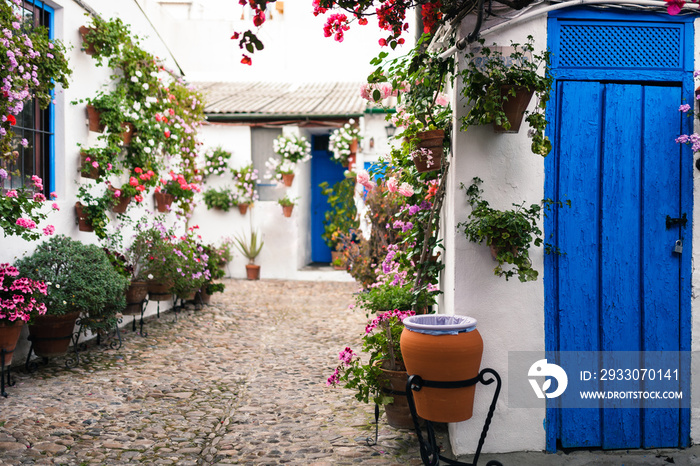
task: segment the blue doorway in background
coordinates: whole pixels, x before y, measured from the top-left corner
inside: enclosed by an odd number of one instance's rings
[[[326,182],[331,186],[344,179],[345,168],[333,160],[332,152],[329,151],[329,134],[324,135],[313,135],[311,139],[312,149],[311,172],[311,262],[326,263],[331,263],[331,250],[326,244],[323,239],[325,215],[330,207],[318,184]]]

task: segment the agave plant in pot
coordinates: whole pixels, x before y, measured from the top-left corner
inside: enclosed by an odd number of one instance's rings
[[[81,328],[85,332],[102,333],[113,328],[117,322],[117,313],[125,307],[125,291],[128,285],[128,279],[118,273],[113,267],[104,251],[99,246],[84,244],[62,235],[58,235],[39,245],[32,254],[17,261],[16,266],[25,272],[30,279],[45,281],[47,288],[47,295],[41,299],[46,304],[47,310],[46,314],[31,322],[29,330],[34,352],[39,356],[48,357],[64,354],[67,350],[73,336],[74,324],[79,316]]]
[[[369,356],[363,361],[362,357],[348,346],[338,354],[340,363],[327,381],[328,387],[341,385],[345,388],[356,389],[356,400],[367,403],[371,402],[384,407],[389,425],[396,428],[413,428],[413,423],[405,395],[399,395],[394,392],[405,392],[407,377],[400,347],[400,341],[404,319],[415,314],[413,311],[392,310],[381,314],[368,322],[362,337],[362,352]]]
[[[0,366],[9,366],[12,362],[14,351],[24,324],[46,313],[46,306],[41,297],[47,295],[47,285],[43,282],[20,276],[20,269],[7,263],[0,264]]]
[[[260,276],[260,266],[255,264],[255,260],[261,251],[261,250],[265,242],[260,239],[259,233],[251,229],[249,240],[244,235],[236,236],[235,238],[236,246],[243,255],[249,262],[246,266],[247,280],[258,280]]]

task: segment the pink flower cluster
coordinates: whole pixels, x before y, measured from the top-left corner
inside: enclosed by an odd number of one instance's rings
[[[386,183],[387,189],[391,192],[398,192],[402,195],[408,197],[412,196],[414,193],[413,187],[408,183],[404,182],[399,185],[398,177],[392,176]]]
[[[361,85],[360,92],[361,97],[366,100],[373,102],[378,102],[383,100],[391,96],[398,96],[398,91],[393,90],[392,86],[388,83],[366,83]],[[380,92],[380,96],[378,99],[375,99],[375,90]]]
[[[19,270],[7,263],[0,264],[0,265],[0,320],[8,320],[12,322],[18,320],[29,321],[33,312],[43,315],[46,311],[46,307],[44,303],[38,303],[34,293],[47,294],[47,287],[44,282],[36,281],[25,277],[15,278],[19,276]]]
[[[23,217],[19,217],[16,221],[16,225],[17,225],[24,228],[31,229],[35,229],[37,226],[35,222],[32,219]]]
[[[372,190],[377,184],[371,181],[369,173],[365,170],[359,170],[356,176],[357,183],[363,186],[369,190]]]
[[[366,335],[370,333],[378,327],[382,322],[387,321],[393,318],[398,318],[398,320],[402,322],[407,317],[415,315],[415,312],[411,310],[407,311],[396,310],[384,312],[376,317],[366,326],[365,331]]]
[[[348,24],[348,17],[344,14],[336,13],[331,15],[330,15],[326,23],[323,28],[325,37],[333,36],[336,41],[342,42],[344,38],[344,31],[347,31],[350,27]]]

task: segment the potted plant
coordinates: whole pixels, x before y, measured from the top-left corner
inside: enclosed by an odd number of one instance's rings
[[[521,282],[537,280],[538,272],[533,268],[529,255],[529,249],[534,242],[535,247],[542,245],[541,231],[537,224],[540,218],[541,206],[533,203],[530,207],[525,207],[525,203],[513,204],[514,209],[502,211],[491,208],[486,200],[480,198],[483,191],[478,187],[482,180],[475,176],[471,185],[467,189],[463,183],[461,188],[466,189],[467,198],[472,209],[467,221],[457,224],[463,229],[468,240],[478,243],[485,242],[490,248],[497,264],[494,270],[494,274],[508,279],[516,274]],[[504,269],[504,264],[512,264],[514,269]]]
[[[291,217],[293,209],[296,204],[295,200],[288,197],[286,194],[284,197],[278,200],[278,204],[283,207],[283,215],[286,217]]]
[[[78,217],[80,231],[94,231],[99,238],[104,238],[107,236],[106,227],[110,220],[105,211],[112,209],[115,199],[108,189],[102,196],[96,196],[91,193],[85,185],[79,187],[78,199],[81,201],[76,202],[75,206]]]
[[[199,186],[194,183],[189,183],[183,174],[175,174],[172,170],[169,172],[170,180],[161,179],[159,184],[155,190],[155,195],[158,212],[165,212],[169,211],[172,203],[176,200],[179,202],[186,202],[192,200],[194,193],[199,191]]]
[[[172,228],[165,227],[162,216],[158,216],[152,221],[145,217],[141,218],[136,224],[136,232],[132,242],[127,251],[130,262],[136,266],[138,271],[138,277],[147,278],[148,284],[149,301],[160,301],[169,300],[172,295],[173,283],[169,276],[180,266],[181,258],[176,252],[173,238],[177,238]]]
[[[258,280],[260,275],[260,266],[255,264],[255,260],[261,251],[264,243],[260,238],[257,232],[251,230],[250,239],[246,239],[245,235],[236,236],[235,238],[236,246],[243,255],[250,262],[246,265],[247,279],[250,280]]]
[[[98,17],[93,18],[94,25],[90,27],[82,26],[79,29],[83,42],[82,50],[84,50],[86,54],[90,55],[101,64],[103,58],[107,58],[118,53],[120,46],[129,41],[129,31],[127,27],[119,18],[109,21],[105,21]]]
[[[141,314],[143,307],[143,303],[148,294],[148,284],[145,280],[145,278],[140,275],[142,267],[140,263],[140,258],[131,262],[126,255],[108,247],[103,248],[103,249],[114,269],[122,276],[129,280],[129,284],[125,294],[126,304],[122,313],[126,315],[136,315]]]
[[[28,241],[36,240],[42,237],[51,235],[55,230],[54,225],[48,225],[41,230],[38,226],[39,222],[46,219],[50,210],[42,208],[47,199],[43,193],[43,180],[34,174],[31,179],[34,188],[28,187],[8,190],[4,193],[0,189],[0,227],[4,237],[19,236]],[[8,177],[8,172],[0,167],[0,187]],[[53,209],[57,211],[58,205],[53,203]],[[35,188],[39,192],[34,192]]]
[[[173,255],[178,256],[176,267],[167,269],[165,280],[172,283],[172,292],[183,300],[192,300],[204,284],[208,282],[211,278],[210,272],[208,268],[208,259],[203,246],[199,244],[197,240],[202,240],[194,236],[194,227],[191,227],[186,234],[173,244]]]
[[[268,171],[266,177],[281,182],[287,187],[291,187],[294,179],[294,171],[298,163],[302,163],[311,159],[311,146],[309,142],[305,137],[293,134],[291,135],[281,135],[273,141],[273,150],[280,158],[270,158],[266,163]]]
[[[0,366],[7,367],[11,365],[14,351],[24,324],[46,313],[46,306],[41,297],[45,297],[47,293],[47,285],[42,281],[34,280],[20,275],[19,269],[7,263],[0,264],[0,350],[5,352],[4,356],[0,361]]]
[[[221,267],[221,263],[225,264],[227,260],[226,258],[229,253],[226,247],[218,248],[213,245],[203,245],[203,251],[207,258],[207,268],[210,274],[209,278],[202,286],[199,291],[199,300],[204,304],[209,304],[212,294],[225,291],[225,285],[222,283],[215,283],[214,280],[218,280],[224,277],[225,273]]]
[[[222,188],[218,189],[207,189],[203,194],[204,202],[208,209],[217,209],[226,212],[234,205],[234,195],[230,188]]]
[[[531,147],[533,153],[545,156],[551,151],[551,143],[544,133],[547,125],[544,113],[550,94],[553,78],[549,72],[550,52],[534,53],[534,38],[528,35],[528,41],[523,45],[512,43],[512,51],[505,57],[498,47],[483,47],[484,41],[480,40],[481,47],[473,49],[467,56],[467,65],[460,75],[463,82],[462,94],[471,108],[462,120],[462,131],[466,130],[469,126],[493,123],[497,131],[517,132],[523,115],[530,126],[533,141]],[[538,100],[533,112],[527,112],[526,110],[533,92]],[[520,104],[515,108],[508,108],[514,104]],[[539,72],[543,67],[543,75]]]
[[[251,163],[243,168],[232,170],[233,180],[233,198],[234,204],[238,206],[241,215],[245,215],[248,207],[258,200],[257,186],[258,172]]]
[[[16,266],[25,271],[30,278],[46,282],[48,288],[46,297],[42,298],[47,308],[46,314],[32,323],[29,329],[30,335],[34,335],[33,348],[37,355],[47,357],[66,353],[76,320],[80,315],[80,324],[86,335],[88,331],[95,333],[103,332],[114,327],[117,323],[117,314],[125,307],[125,291],[128,285],[128,279],[118,273],[113,267],[104,251],[99,246],[84,244],[62,235],[58,235],[39,245],[32,254],[17,261]]]
[[[225,150],[220,146],[209,150],[205,153],[204,160],[204,165],[202,169],[202,175],[204,179],[215,175],[222,176],[229,170],[228,163],[233,154]]]
[[[348,346],[339,355],[340,363],[327,381],[328,386],[341,386],[358,391],[355,396],[358,401],[367,403],[371,402],[384,407],[389,425],[396,428],[413,428],[413,423],[405,395],[390,395],[388,391],[405,392],[407,377],[400,344],[403,327],[402,321],[408,317],[414,315],[413,311],[392,310],[381,314],[369,321],[362,339],[362,352],[370,355],[365,361]]]
[[[340,234],[343,232],[350,232],[359,228],[359,220],[354,199],[356,179],[354,173],[349,172],[344,179],[336,183],[331,188],[327,182],[320,183],[321,193],[325,196],[329,207],[325,214],[324,225],[324,232],[321,237],[331,250],[332,258],[332,262],[339,258],[340,253],[337,249],[340,242]]]
[[[332,132],[329,141],[329,148],[333,153],[333,160],[347,168],[354,163],[356,154],[358,149],[358,145],[362,138],[359,130],[354,119],[350,119],[347,123]]]

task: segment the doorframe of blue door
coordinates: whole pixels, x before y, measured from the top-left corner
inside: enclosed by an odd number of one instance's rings
[[[630,12],[619,13],[582,8],[570,8],[549,13],[547,29],[547,45],[554,55],[552,70],[555,80],[546,113],[548,124],[547,135],[553,142],[553,151],[545,158],[545,198],[557,201],[558,165],[556,161],[559,142],[556,113],[558,99],[556,82],[569,80],[580,81],[623,81],[666,84],[673,83],[681,84],[683,96],[695,106],[693,71],[694,67],[694,31],[693,22],[696,16],[670,16],[662,13]],[[556,67],[556,55],[559,50],[559,27],[561,19],[599,21],[676,23],[682,25],[683,70],[560,69]],[[557,286],[558,282],[557,269],[558,256],[550,254],[544,258],[545,322],[545,351],[548,358],[557,350],[558,338]],[[691,351],[692,299],[691,289],[692,267],[692,241],[684,247],[681,258],[680,283],[680,351]],[[687,238],[692,238],[693,186],[694,159],[690,147],[684,145],[681,150],[682,161],[680,202],[688,216]],[[559,429],[557,399],[547,399],[545,423],[546,441],[546,451],[556,452]],[[690,409],[681,409],[679,439],[682,447],[690,446]],[[557,211],[544,218],[545,237],[550,238],[556,248]],[[690,395],[690,367],[687,367],[686,375],[681,381],[681,390]],[[692,118],[683,118],[683,131],[687,134],[692,133]],[[624,48],[627,44],[614,44]]]

